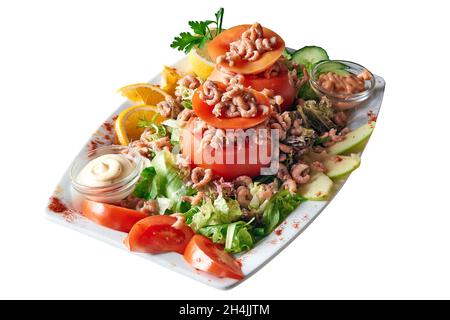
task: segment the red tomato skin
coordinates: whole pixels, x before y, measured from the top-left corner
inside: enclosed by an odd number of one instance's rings
[[[202,157],[204,154],[196,150],[200,145],[201,135],[192,133],[194,123],[192,119],[183,130],[181,142],[182,150],[182,154],[190,158],[192,167],[198,166],[207,169],[211,169],[214,173],[223,178],[227,181],[231,181],[240,176],[245,175],[252,177],[255,177],[261,174],[261,169],[270,166],[271,148],[270,140],[266,145],[268,163],[263,162],[261,158],[260,159],[259,149],[251,148],[247,142],[244,149],[239,151],[235,146],[232,150],[224,149],[226,150],[220,149],[221,154],[214,159],[223,159],[220,161],[209,163],[207,158]],[[233,163],[226,163],[228,152],[234,152],[234,159]],[[241,154],[245,151],[245,159],[244,163],[238,163],[237,158],[239,153]],[[210,146],[206,146],[201,152],[216,154],[212,151]],[[256,163],[250,163],[250,154],[257,154]]]
[[[109,228],[119,231],[128,233],[137,222],[149,216],[142,212],[135,210],[120,207],[109,204],[106,204],[85,199],[82,204],[82,208],[81,209],[83,216],[96,223]]]
[[[130,251],[144,253],[155,254],[167,252],[175,252],[183,254],[187,244],[194,234],[191,228],[186,225],[177,228],[173,226],[177,219],[175,217],[163,215],[146,217],[134,225],[124,242]]]
[[[245,277],[242,272],[240,263],[229,254],[225,252],[223,247],[214,243],[209,239],[201,235],[196,234],[191,240],[187,246],[184,253],[184,258],[187,263],[196,269],[201,270],[222,278],[224,277],[241,280]]]
[[[283,72],[283,73],[275,77],[268,79],[261,75],[248,75],[244,76],[244,86],[248,88],[252,88],[257,91],[263,91],[264,89],[268,89],[273,90],[275,95],[279,95],[283,97],[283,102],[281,106],[283,112],[288,109],[293,105],[297,93],[295,87],[290,78],[288,72]],[[222,72],[216,67],[208,79],[209,80],[224,83],[227,75],[223,72]]]

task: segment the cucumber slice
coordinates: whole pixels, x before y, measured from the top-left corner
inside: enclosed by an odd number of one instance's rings
[[[361,160],[359,156],[355,154],[350,155],[352,156],[335,155],[329,156],[323,163],[327,170],[326,175],[334,180],[342,178],[346,176],[359,167]]]
[[[376,123],[375,121],[365,124],[357,129],[348,133],[343,141],[338,142],[327,149],[329,154],[336,155],[346,154],[358,151],[368,140],[374,129]]]
[[[292,60],[300,64],[304,65],[310,71],[313,65],[321,61],[328,60],[330,59],[327,53],[323,48],[315,46],[305,46],[292,54]]]
[[[326,199],[329,196],[333,186],[333,181],[326,175],[320,172],[316,172],[311,178],[310,182],[301,186],[300,189],[300,194],[308,200],[319,201]]]
[[[336,74],[337,75],[342,76],[346,76],[350,75],[350,72],[349,72],[345,70],[333,70],[335,71],[330,71]]]
[[[329,62],[323,63],[322,65],[317,68],[317,74],[319,75],[323,73],[333,72],[333,73],[344,76],[351,74],[347,71],[346,72],[347,66],[339,62],[331,61]]]

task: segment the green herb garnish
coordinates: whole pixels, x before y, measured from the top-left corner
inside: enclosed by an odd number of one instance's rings
[[[181,102],[181,104],[184,108],[191,109],[192,109],[192,100],[185,100]]]
[[[164,125],[156,123],[156,118],[160,115],[156,114],[149,120],[144,117],[139,119],[137,125],[138,128],[142,128],[151,129],[153,133],[150,137],[151,140],[155,140],[166,136],[167,135],[167,131]]]
[[[216,20],[196,21],[189,21],[188,23],[192,30],[193,34],[189,32],[182,32],[179,36],[175,37],[173,41],[170,46],[181,51],[188,52],[195,47],[202,48],[208,40],[212,40],[215,36],[221,33],[222,29],[223,16],[224,14],[224,9],[220,8],[215,14]],[[211,28],[210,25],[215,25],[215,28]],[[210,29],[216,29],[213,31]]]

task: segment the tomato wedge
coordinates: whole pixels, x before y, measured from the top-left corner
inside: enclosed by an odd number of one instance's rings
[[[155,254],[166,252],[176,252],[183,254],[186,246],[194,234],[191,228],[184,224],[179,224],[176,217],[163,215],[158,215],[156,216],[151,216],[141,220],[133,226],[128,236],[124,241],[129,250],[135,252]]]
[[[181,142],[182,151],[183,155],[187,156],[191,161],[192,166],[197,166],[212,170],[213,172],[227,181],[231,181],[242,175],[246,175],[251,177],[255,177],[261,174],[262,168],[270,166],[271,156],[271,143],[269,139],[264,146],[265,150],[261,149],[263,146],[256,146],[246,141],[245,145],[241,148],[234,146],[233,148],[227,147],[213,150],[211,146],[206,146],[200,151],[202,137],[202,133],[194,133],[195,119],[191,119],[187,125],[183,130]],[[214,155],[213,161],[207,157],[208,154]],[[243,161],[238,159],[243,155],[244,155]],[[233,159],[230,163],[229,159]]]
[[[84,200],[82,204],[82,214],[87,218],[96,223],[112,229],[128,233],[135,223],[149,216],[142,212],[109,204],[102,203],[89,200]]]
[[[236,117],[237,118],[216,117],[212,112],[215,106],[210,106],[204,101],[200,97],[200,91],[202,91],[203,86],[200,86],[195,92],[192,99],[192,105],[193,109],[197,116],[204,120],[208,124],[217,128],[228,129],[244,129],[253,127],[263,122],[267,119],[269,115],[264,115],[260,112],[254,117],[250,118]],[[263,105],[270,106],[270,102],[267,96],[255,90],[249,89],[254,95],[258,103]],[[219,82],[215,82],[221,89],[225,90],[225,85]]]
[[[219,277],[226,277],[240,280],[244,278],[239,262],[234,259],[231,255],[225,252],[223,247],[214,243],[207,237],[200,235],[195,235],[191,240],[187,246],[184,253],[184,260],[192,266],[197,269],[211,273]]]
[[[256,74],[262,72],[275,63],[281,56],[285,47],[285,42],[280,36],[271,30],[263,27],[263,37],[270,38],[274,36],[277,38],[277,45],[273,50],[266,52],[257,60],[252,62],[250,61],[237,61],[234,66],[229,66],[228,62],[224,61],[220,65],[225,68],[236,73],[249,74]],[[239,25],[224,31],[223,31],[208,44],[208,53],[212,60],[216,61],[217,57],[225,54],[230,49],[230,43],[240,39],[242,33],[251,27],[251,25]]]
[[[244,86],[259,91],[266,89],[274,90],[273,91],[275,95],[279,95],[283,98],[282,111],[288,108],[293,104],[296,94],[296,90],[294,85],[291,80],[287,71],[285,71],[278,75],[269,79],[265,78],[263,74],[252,75],[248,75],[244,76]],[[208,79],[208,80],[225,83],[226,81],[227,74],[221,71],[216,67]]]

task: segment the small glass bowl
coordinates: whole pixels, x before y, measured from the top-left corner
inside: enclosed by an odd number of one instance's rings
[[[142,170],[144,166],[145,160],[138,152],[131,148],[126,146],[111,145],[98,148],[76,158],[70,169],[70,176],[72,187],[76,191],[82,196],[90,200],[105,203],[115,203],[127,197],[133,190],[135,185],[139,179]],[[129,175],[114,183],[108,186],[95,187],[83,185],[77,182],[78,173],[91,161],[105,154],[119,154],[125,157],[134,164],[134,168]]]
[[[310,80],[311,88],[320,96],[318,97],[326,96],[330,99],[335,109],[340,110],[345,110],[355,108],[368,99],[372,94],[375,88],[375,77],[368,69],[356,63],[343,60],[329,60],[318,63],[311,72]],[[342,65],[342,70],[357,76],[365,70],[371,75],[371,79],[365,81],[365,90],[361,92],[353,94],[340,94],[328,91],[322,87],[318,82],[319,77],[323,70],[328,70],[332,71],[336,64]]]

